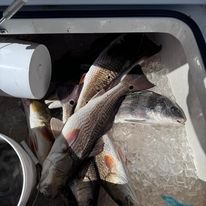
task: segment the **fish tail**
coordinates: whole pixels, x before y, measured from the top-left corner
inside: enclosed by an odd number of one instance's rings
[[[162,46],[160,45],[158,45],[151,40],[145,35],[143,35],[142,46],[142,48],[141,49],[144,54],[144,56],[148,57],[151,56],[155,55],[157,53],[161,50]]]

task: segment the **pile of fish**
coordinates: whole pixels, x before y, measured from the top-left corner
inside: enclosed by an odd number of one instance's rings
[[[114,122],[135,122],[153,124],[183,124],[186,120],[184,113],[180,107],[174,102],[165,97],[150,91],[146,91],[154,86],[140,70],[139,63],[159,52],[162,48],[153,42],[145,34],[123,34],[113,41],[102,51],[86,74],[85,73],[77,84],[71,82],[67,84],[57,84],[55,92],[52,97],[44,101],[22,100],[27,118],[28,125],[30,132],[28,143],[42,166],[41,177],[37,188],[47,197],[54,198],[63,191],[68,200],[68,205],[90,206],[97,205],[97,202],[100,186],[104,188],[105,190],[118,205],[125,206],[140,205],[138,198],[133,189],[126,166],[126,159],[121,151],[121,148],[117,148],[107,133],[112,126]],[[51,112],[57,108],[62,108],[62,115],[57,115],[52,117]]]

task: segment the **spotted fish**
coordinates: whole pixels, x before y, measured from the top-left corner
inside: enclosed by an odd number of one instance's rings
[[[125,169],[123,162],[119,154],[117,149],[114,146],[111,140],[107,134],[106,134],[98,141],[103,141],[104,144],[103,151],[98,154],[95,158],[95,162],[97,166],[100,177],[101,183],[105,189],[111,197],[118,205],[123,206],[128,206],[139,205],[138,201],[130,181],[129,182],[128,174]]]
[[[129,92],[139,91],[153,87],[154,85],[150,83],[144,75],[125,75],[117,85],[105,92],[103,90],[69,118],[64,127],[60,135],[56,140],[47,158],[44,162],[39,186],[41,192],[47,196],[54,197],[64,185],[66,180],[67,180],[73,176],[80,166],[89,155],[96,142],[107,130],[111,128],[113,120],[123,96],[124,96]]]
[[[77,102],[78,99],[82,88],[82,84],[60,84],[62,85],[57,85],[57,87],[55,95],[52,96],[50,100],[45,100],[45,102],[48,106],[49,109],[53,109],[62,108],[62,117],[63,123],[65,123],[69,117],[73,114],[75,106],[76,106]]]
[[[89,157],[85,162],[79,170],[79,172],[74,177],[66,186],[65,190],[71,190],[75,198],[78,205],[79,206],[94,206],[96,205],[100,187],[99,176],[93,157]],[[51,126],[55,131],[56,135],[60,134],[63,127],[63,122],[55,118],[52,118],[51,122]],[[96,148],[100,151],[97,144]],[[70,197],[68,197],[68,198],[70,202]],[[93,156],[93,155],[94,154],[90,155]]]
[[[83,106],[99,91],[108,85],[121,74],[134,64],[143,58],[149,57],[155,54],[160,51],[161,47],[162,46],[158,46],[147,37],[143,34],[123,34],[116,39],[107,47],[102,51],[88,71],[84,79],[84,84],[82,90],[76,106],[75,111],[77,111]]]

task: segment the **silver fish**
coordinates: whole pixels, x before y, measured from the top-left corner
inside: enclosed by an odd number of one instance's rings
[[[123,34],[112,42],[107,48],[105,48],[92,65],[86,75],[84,79],[84,83],[75,111],[78,111],[82,106],[86,105],[89,100],[99,91],[108,85],[122,73],[134,64],[143,58],[149,57],[155,54],[160,51],[161,47],[162,46],[158,46],[143,34]]]
[[[121,101],[123,96],[127,94],[129,91],[132,92],[141,90],[148,89],[155,86],[149,82],[144,75],[125,75],[121,82],[107,92],[102,91],[95,98],[91,99],[88,103],[77,112],[72,115],[68,120],[65,125],[62,131],[60,136],[56,139],[50,152],[47,158],[44,162],[39,186],[41,192],[47,196],[55,197],[67,179],[71,178],[78,169],[82,163],[89,155],[96,142],[111,126],[116,112],[118,108],[118,105]]]
[[[97,166],[99,172],[101,183],[104,188],[115,202],[119,205],[122,206],[127,206],[138,205],[138,201],[132,186],[130,182],[124,165],[121,158],[108,135],[106,134],[98,141],[102,140],[104,144],[103,151],[98,154],[95,158],[95,162]]]
[[[29,139],[28,141],[29,145],[34,153],[37,157],[41,165],[43,162],[46,158],[49,153],[54,141],[54,138],[51,131],[50,126],[50,121],[51,117],[48,108],[42,102],[34,100],[22,99],[23,104],[27,120],[27,122],[29,130]]]
[[[137,92],[129,94],[126,97],[123,101],[115,117],[114,123],[124,123],[135,122],[147,124],[171,124],[169,125],[176,124],[184,124],[186,120],[185,114],[178,104],[175,102],[166,97],[151,91],[144,91],[140,92]]]

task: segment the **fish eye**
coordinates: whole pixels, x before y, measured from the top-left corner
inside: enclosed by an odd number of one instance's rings
[[[176,107],[172,106],[171,109],[172,112],[176,112],[177,111]]]
[[[108,76],[108,80],[109,79],[112,77]]]
[[[68,102],[72,105],[74,105],[74,100],[70,100],[70,102]]]
[[[131,86],[129,86],[129,89],[132,90],[134,88],[131,84]]]

